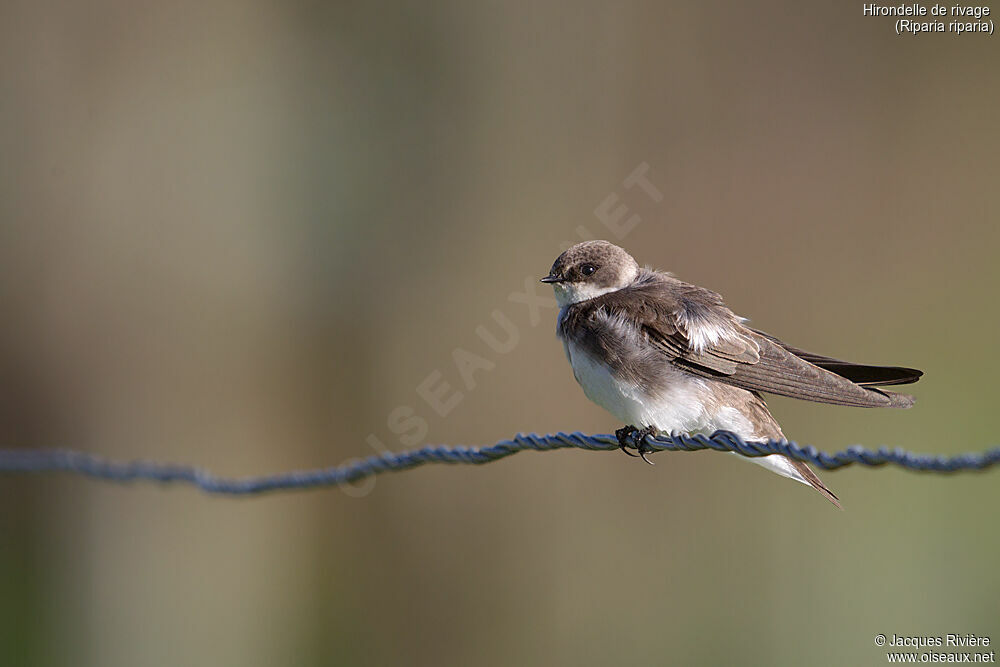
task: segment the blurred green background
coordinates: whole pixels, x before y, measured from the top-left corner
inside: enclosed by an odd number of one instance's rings
[[[426,443],[487,444],[524,430],[606,432],[620,425],[582,396],[554,334],[555,309],[531,310],[509,296],[545,272],[566,243],[589,237],[616,240],[644,262],[716,290],[757,326],[806,349],[865,362],[911,365],[926,370],[910,412],[849,409],[772,399],[788,437],[832,451],[857,442],[950,454],[995,444],[998,204],[997,49],[989,35],[896,37],[891,19],[863,17],[861,3],[598,3],[6,2],[0,17],[0,446],[69,446],[113,457],[165,459],[242,475],[334,464],[373,453],[373,440],[395,450]],[[823,475],[846,505],[842,513],[802,486],[717,453],[660,454],[654,469],[622,455],[566,451],[518,456],[482,468],[435,466],[377,478],[373,488],[285,494],[242,500],[207,497],[188,488],[105,485],[64,476],[0,477],[0,665],[138,665],[885,664],[874,634],[977,633],[1000,641],[997,525],[1000,473],[935,477],[890,470],[851,469]],[[434,372],[462,397],[447,417],[435,413],[416,389]],[[640,220],[620,239],[594,213],[609,200]],[[481,325],[503,339],[494,310],[517,329],[510,351],[494,353],[475,332]],[[460,347],[491,363],[466,388],[451,356]],[[402,442],[388,420],[400,405],[427,424]],[[662,202],[622,183],[642,163]]]

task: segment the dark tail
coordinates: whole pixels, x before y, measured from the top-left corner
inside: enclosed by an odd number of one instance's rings
[[[902,367],[861,365],[838,360],[816,359],[808,358],[815,355],[796,354],[801,358],[860,385],[868,387],[899,385],[915,383],[924,374],[920,370]]]
[[[820,479],[809,467],[806,463],[792,459],[788,459],[798,472],[807,480],[809,484],[839,509],[843,509],[838,497],[829,489],[825,485]]]
[[[796,356],[812,364],[841,376],[861,386],[870,387],[909,384],[917,382],[924,373],[920,370],[904,367],[865,365],[846,361],[813,353],[791,346],[772,336],[757,330],[753,331],[770,340]],[[905,397],[911,399],[907,405],[894,405],[891,407],[909,407],[913,402],[912,397]],[[887,392],[883,392],[890,396],[898,396]]]

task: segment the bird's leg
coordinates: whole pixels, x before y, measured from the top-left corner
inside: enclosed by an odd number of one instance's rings
[[[632,457],[637,457],[640,455],[631,453],[627,448],[630,438],[635,434],[639,433],[639,430],[633,425],[628,425],[618,429],[615,432],[621,451]]]
[[[654,426],[647,426],[641,429],[638,428],[633,425],[629,425],[614,431],[618,440],[620,449],[629,456],[642,458],[642,460],[653,466],[653,462],[646,458],[646,454],[655,451],[644,442],[647,435],[656,436],[659,430]],[[627,450],[627,446],[630,441],[635,442],[638,454],[634,454]]]
[[[658,433],[658,429],[654,426],[646,426],[645,428],[639,429],[635,435],[637,439],[637,448],[640,458],[648,464],[651,465],[655,465],[653,462],[646,458],[646,454],[656,451],[645,442],[646,435],[655,437]]]

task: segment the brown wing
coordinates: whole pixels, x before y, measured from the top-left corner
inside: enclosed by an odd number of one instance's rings
[[[795,355],[767,339],[747,332],[760,347],[759,360],[756,364],[739,364],[733,373],[724,375],[703,372],[683,356],[674,361],[694,373],[713,378],[745,389],[832,404],[862,407],[909,407],[913,402],[913,397],[881,391],[876,388],[859,385],[842,376],[813,364]]]
[[[594,299],[610,314],[632,320],[675,366],[697,375],[749,390],[832,404],[863,407],[909,407],[914,402],[912,397],[861,385],[794,354],[774,339],[747,328],[724,304],[717,293],[658,274],[648,274],[635,286]]]
[[[903,367],[867,365],[855,363],[811,353],[789,345],[776,338],[756,329],[750,329],[755,333],[782,347],[798,357],[819,367],[832,372],[863,386],[883,386],[909,384],[917,381],[924,374],[920,370]]]

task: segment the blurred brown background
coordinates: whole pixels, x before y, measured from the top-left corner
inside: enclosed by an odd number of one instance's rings
[[[7,0],[0,13],[0,446],[69,446],[114,457],[190,461],[233,476],[328,465],[371,454],[370,434],[395,451],[407,447],[386,423],[394,408],[407,405],[429,426],[420,443],[487,444],[521,431],[608,431],[619,426],[578,390],[554,333],[554,309],[532,324],[528,307],[507,297],[546,270],[565,243],[586,236],[619,241],[641,261],[722,292],[734,310],[796,345],[853,360],[911,365],[926,370],[913,411],[867,411],[771,400],[788,436],[832,451],[857,442],[949,454],[994,444],[997,251],[998,60],[995,39],[984,35],[896,37],[890,19],[862,17],[861,3],[356,3],[33,3]],[[805,488],[718,453],[660,454],[654,469],[621,455],[568,451],[522,455],[480,468],[437,466],[379,477],[368,495],[334,490],[239,500],[207,497],[190,489],[108,485],[62,476],[0,477],[0,665],[651,664],[884,664],[875,633],[1000,635],[996,566],[1000,474],[928,477],[889,469],[850,469],[823,476],[846,504],[842,514]],[[464,398],[443,418],[418,396],[417,387],[434,371]],[[621,241],[593,213],[612,194],[642,221]],[[500,337],[494,309],[517,327],[517,343],[504,355],[491,351],[474,332],[481,324]],[[451,358],[458,347],[493,363],[467,391]],[[658,203],[621,181],[642,163],[664,199]]]

